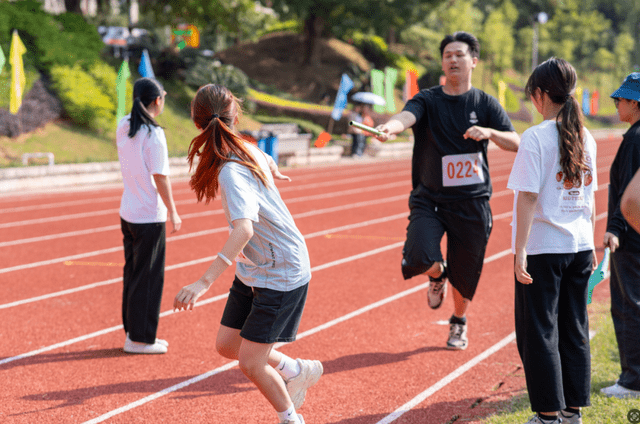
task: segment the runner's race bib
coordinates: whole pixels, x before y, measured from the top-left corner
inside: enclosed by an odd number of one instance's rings
[[[481,152],[473,153],[443,156],[442,163],[443,187],[472,185],[484,183],[484,177],[482,169],[483,160]]]

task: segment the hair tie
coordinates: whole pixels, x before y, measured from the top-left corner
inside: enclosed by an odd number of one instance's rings
[[[218,118],[219,118],[219,115],[217,114],[213,114],[211,118],[211,119]]]

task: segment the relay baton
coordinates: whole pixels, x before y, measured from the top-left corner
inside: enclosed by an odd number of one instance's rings
[[[354,121],[350,121],[349,124],[350,125],[360,129],[371,133],[377,136],[381,136],[385,134],[384,132],[379,131],[372,127],[370,127]]]
[[[601,262],[596,269],[592,274],[589,279],[588,288],[588,304],[590,304],[592,300],[592,294],[594,289],[596,285],[603,281],[607,273],[609,264],[610,249],[608,246],[604,251],[604,256]]]

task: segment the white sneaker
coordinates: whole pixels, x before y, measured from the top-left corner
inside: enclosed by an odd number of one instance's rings
[[[155,343],[158,343],[163,345],[167,347],[169,346],[169,345],[168,341],[162,339],[156,338],[155,341]],[[126,338],[128,341],[129,339],[129,333],[126,333]],[[125,341],[126,344],[126,339]]]
[[[468,345],[467,328],[467,324],[450,324],[450,330],[449,337],[447,343],[447,349],[454,350],[465,350]]]
[[[620,399],[627,398],[640,398],[640,391],[636,390],[628,389],[616,383],[612,386],[607,387],[600,390],[601,393],[608,397],[615,397]]]
[[[294,421],[290,420],[286,420],[284,421],[283,421],[279,424],[298,424]],[[305,422],[302,416],[298,414],[298,417],[300,424],[305,424]]]
[[[323,367],[320,361],[316,360],[310,360],[296,359],[300,367],[301,371],[297,376],[292,378],[285,383],[288,392],[296,410],[298,410],[303,405],[307,390],[315,384],[323,374]]]
[[[130,340],[128,335],[124,345],[124,352],[128,353],[141,354],[163,354],[167,352],[167,345],[160,343],[157,338],[155,344],[149,344]]]
[[[447,266],[445,261],[443,264],[443,272],[440,277],[436,279],[430,278],[430,282],[428,292],[428,304],[430,308],[435,309],[439,308],[443,301],[446,296],[447,290]]]

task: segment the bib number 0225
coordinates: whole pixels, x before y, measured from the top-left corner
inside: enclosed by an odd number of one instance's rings
[[[484,182],[484,176],[482,168],[483,161],[481,152],[455,155],[450,155],[442,157],[442,164],[443,186],[446,187],[479,184]]]

